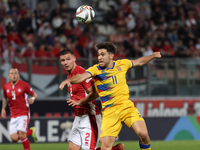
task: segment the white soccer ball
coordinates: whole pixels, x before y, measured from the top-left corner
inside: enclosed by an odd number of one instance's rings
[[[86,24],[92,22],[93,18],[95,17],[95,13],[92,7],[87,5],[83,5],[79,7],[78,8],[76,11],[76,17],[79,22],[83,24]]]

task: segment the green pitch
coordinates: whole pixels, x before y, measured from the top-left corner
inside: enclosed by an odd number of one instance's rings
[[[172,141],[168,142],[162,141],[152,141],[151,144],[152,144],[151,146],[152,150],[196,150],[200,148],[200,141]],[[34,144],[36,143],[31,143],[31,150],[68,150],[68,143],[40,143]],[[13,144],[0,144],[0,150],[23,150],[23,148],[22,144],[17,144],[11,143]],[[125,146],[125,150],[140,150],[138,142],[134,141],[130,141],[126,142],[122,141],[120,143],[123,143]],[[114,143],[116,144],[120,142],[118,142]]]

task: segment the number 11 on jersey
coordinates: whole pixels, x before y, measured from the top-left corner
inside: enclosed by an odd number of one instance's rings
[[[112,76],[113,84],[117,84],[117,80],[116,76]]]

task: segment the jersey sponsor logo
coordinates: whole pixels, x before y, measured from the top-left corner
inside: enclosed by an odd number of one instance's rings
[[[93,78],[90,78],[86,80],[86,84],[87,83]]]
[[[118,71],[121,71],[123,69],[119,66],[116,67]]]
[[[8,88],[7,91],[8,94],[10,92]]]

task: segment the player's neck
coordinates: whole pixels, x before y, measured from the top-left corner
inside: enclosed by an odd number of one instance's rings
[[[16,85],[18,81],[19,80],[15,81],[10,81],[12,86]]]
[[[71,76],[71,74],[75,68],[76,66],[76,64],[75,64],[72,69],[67,71],[69,76],[70,74]]]
[[[113,68],[113,60],[111,60],[106,68]]]

